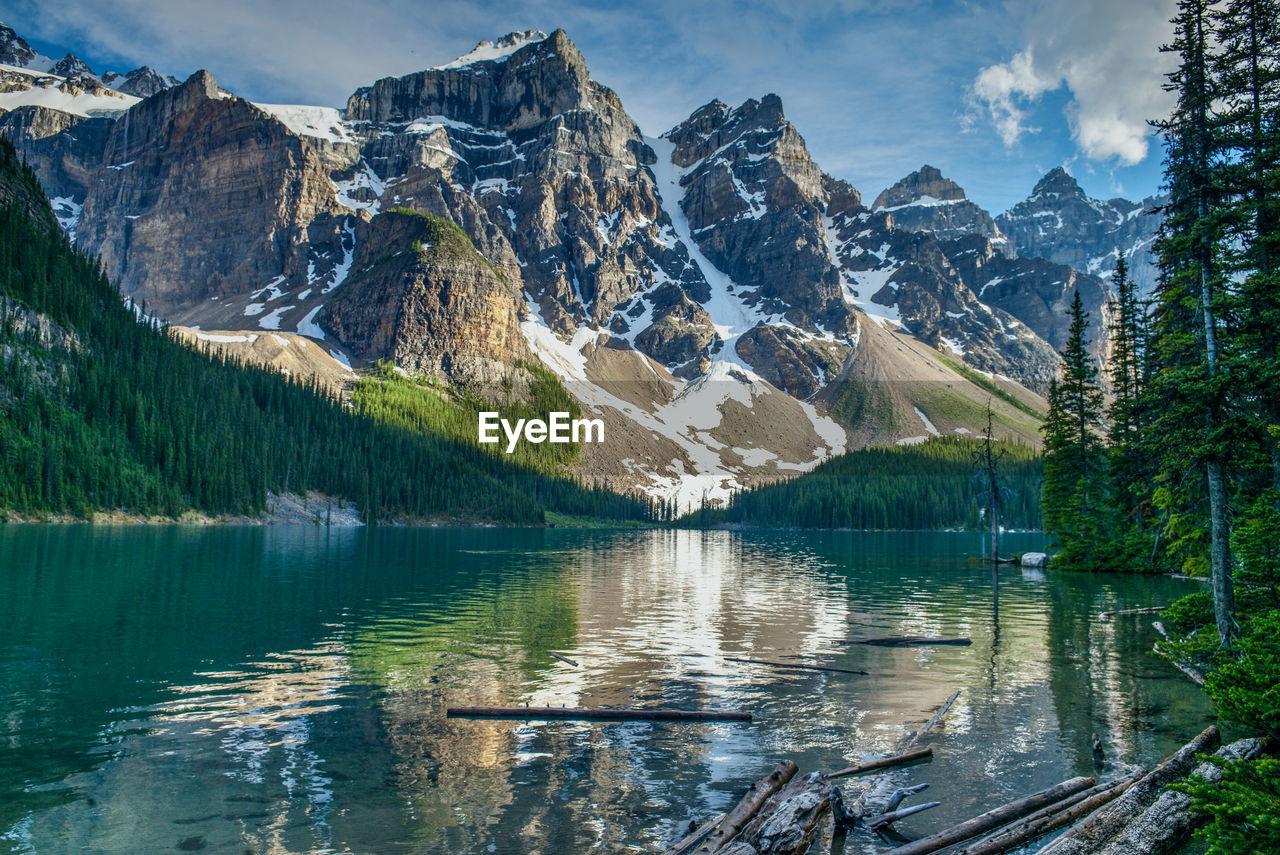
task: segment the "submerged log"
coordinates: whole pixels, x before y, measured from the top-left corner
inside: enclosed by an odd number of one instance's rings
[[[894,849],[888,855],[926,855],[1000,827],[1068,796],[1092,786],[1096,783],[1093,778],[1077,777],[1031,795],[1008,803],[943,831]]]
[[[879,769],[888,768],[920,760],[932,756],[933,751],[932,747],[927,747],[849,767],[829,774],[827,778],[834,779],[859,774]]]
[[[446,709],[447,717],[541,718],[618,720],[679,720],[702,721],[752,721],[752,715],[746,712],[651,709],[624,709],[539,707],[459,707]]]
[[[929,783],[923,783],[908,787],[896,789],[890,797],[882,813],[888,813],[896,810],[904,799],[911,795],[917,794],[929,788]]]
[[[1221,740],[1216,726],[1210,726],[1177,752],[1166,759],[1130,787],[1120,796],[1104,807],[1090,814],[1046,846],[1038,855],[1080,855],[1097,852],[1120,832],[1131,817],[1139,813],[1154,801],[1169,783],[1183,778],[1193,766],[1196,754],[1213,750]]]
[[[717,826],[705,843],[696,851],[701,855],[707,855],[721,851],[752,819],[768,799],[786,785],[798,771],[798,767],[793,761],[787,760],[778,764],[772,772],[752,784],[742,798]]]
[[[580,667],[579,663],[574,660],[551,651],[550,654],[553,658],[575,667]]]
[[[761,665],[781,669],[806,670],[841,673],[865,676],[870,676],[869,672],[862,670],[854,670],[835,667],[761,660],[736,657],[724,657],[725,661]]]
[[[956,851],[950,855],[996,855],[1020,847],[1056,830],[1068,826],[1091,813],[1120,795],[1144,774],[1145,770],[1140,769],[1126,777],[1107,783],[1097,785],[1039,810],[987,836]]]
[[[1099,620],[1108,620],[1114,616],[1141,614],[1158,613],[1163,611],[1168,607],[1162,606],[1156,606],[1152,607],[1148,607],[1106,611],[1099,613]]]
[[[850,645],[897,646],[937,646],[941,645],[962,646],[967,646],[972,643],[970,638],[964,637],[897,636],[895,637],[843,640],[837,643]]]
[[[912,748],[939,723],[952,706],[961,692],[956,691],[941,705],[933,717],[920,729],[912,732],[908,738],[904,739],[899,747],[899,751],[906,751]],[[849,808],[849,814],[856,821],[865,815],[867,802],[879,783],[884,779],[883,775],[874,777]]]

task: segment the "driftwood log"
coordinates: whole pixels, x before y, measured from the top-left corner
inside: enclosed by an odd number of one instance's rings
[[[890,855],[927,855],[998,828],[1096,784],[1094,778],[1078,777],[1063,782],[1047,789],[1008,803],[936,834],[912,842],[891,851]]]
[[[1210,726],[1177,752],[1166,759],[1130,787],[1119,797],[1103,808],[1089,815],[1042,849],[1039,855],[1087,855],[1098,852],[1121,833],[1131,818],[1141,813],[1158,798],[1168,784],[1184,778],[1194,766],[1196,754],[1214,750],[1221,740],[1217,727]]]
[[[827,777],[817,771],[794,779],[767,801],[731,844],[719,852],[723,855],[801,855],[810,851],[813,843],[831,812],[831,798],[835,787]]]
[[[772,772],[754,782],[732,810],[727,813],[697,852],[701,855],[708,855],[721,851],[755,815],[769,798],[787,784],[794,776],[799,769],[793,761],[787,760],[778,764]]]
[[[827,777],[833,779],[860,774],[870,771],[898,766],[920,760],[932,756],[933,751],[931,747],[916,749],[896,755],[856,765],[831,773]]]
[[[910,816],[941,805],[941,801],[933,801],[897,810],[887,811],[866,821],[867,827],[873,829],[883,827]]]
[[[897,646],[939,646],[943,645],[956,646],[967,646],[972,643],[970,638],[964,637],[947,638],[943,637],[908,636],[888,637],[864,639],[843,640],[838,643],[849,645]]]
[[[848,808],[849,817],[856,822],[866,815],[868,803],[875,793],[881,793],[881,797],[889,798],[879,789],[887,780],[887,773],[882,773],[869,780],[867,787],[863,790]],[[960,694],[957,690],[939,708],[933,717],[920,729],[912,732],[903,740],[898,749],[899,753],[910,750],[941,721],[957,699]]]
[[[1148,607],[1106,611],[1099,613],[1099,620],[1109,620],[1111,617],[1116,616],[1157,613],[1164,611],[1167,607],[1163,606],[1156,606],[1152,607]]]
[[[1160,648],[1160,643],[1158,642],[1153,646],[1153,651],[1158,655],[1171,661],[1177,668],[1199,685],[1203,686],[1205,682],[1205,675],[1197,669],[1180,661],[1174,660],[1164,655]],[[1170,640],[1168,633],[1161,621],[1153,621],[1153,626],[1166,642]]]
[[[579,662],[554,652],[550,652],[550,656],[557,660],[561,661],[575,667],[580,667]]]
[[[1056,830],[1071,825],[1117,797],[1139,780],[1146,770],[1140,769],[1120,779],[1108,783],[1098,784],[1039,810],[979,840],[954,851],[951,855],[995,855],[1020,847]]]
[[[692,831],[686,836],[664,851],[664,855],[687,855],[692,852],[710,836],[727,815],[722,813],[713,817]]]
[[[557,707],[458,707],[446,709],[447,717],[481,717],[542,719],[547,718],[617,720],[678,720],[701,721],[752,721],[752,715],[746,712],[650,709],[565,708]]]
[[[1171,851],[1206,819],[1190,810],[1192,798],[1184,794],[1166,789],[1144,810],[1130,818],[1111,841],[1097,852],[1101,855],[1154,855]],[[1228,760],[1251,759],[1261,753],[1266,741],[1257,738],[1238,741],[1219,750],[1216,755]],[[1191,773],[1211,781],[1221,780],[1221,770],[1213,764],[1205,762],[1197,766]]]

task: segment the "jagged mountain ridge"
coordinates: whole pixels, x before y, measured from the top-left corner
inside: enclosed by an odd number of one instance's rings
[[[445,65],[356,90],[345,109],[250,104],[220,89],[206,72],[110,118],[79,116],[37,104],[0,116],[0,129],[15,139],[59,203],[63,225],[157,315],[206,330],[290,330],[308,335],[341,358],[386,358],[459,384],[483,384],[531,351],[559,373],[586,408],[608,415],[612,441],[583,450],[584,472],[616,486],[639,486],[686,502],[807,468],[853,443],[902,441],[979,428],[988,392],[957,374],[946,361],[965,359],[1032,410],[1041,402],[998,374],[1042,386],[1057,357],[1034,325],[980,299],[981,282],[951,257],[970,249],[894,226],[892,213],[867,211],[853,187],[821,173],[774,95],[731,109],[714,101],[660,138],[644,138],[613,92],[592,80],[580,53],[561,31],[516,34]],[[458,223],[478,254],[451,267],[428,260],[397,206]],[[999,430],[1034,442],[1035,419],[996,398]],[[1003,258],[988,241],[975,249]]]
[[[1118,255],[1123,253],[1128,264],[1130,277],[1144,294],[1151,295],[1159,273],[1151,251],[1162,221],[1161,209],[1168,199],[1160,196],[1150,196],[1138,202],[1117,198],[1105,201],[1089,198],[1075,179],[1061,167],[1055,167],[1039,181],[1028,198],[997,217],[996,222],[1005,232],[1020,255],[1043,257],[1105,279],[1112,277]]]

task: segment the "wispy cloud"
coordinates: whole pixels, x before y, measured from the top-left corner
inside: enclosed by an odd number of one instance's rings
[[[1097,160],[1114,159],[1127,166],[1144,160],[1149,152],[1149,120],[1166,117],[1172,105],[1171,97],[1161,89],[1171,58],[1158,54],[1157,47],[1171,37],[1170,19],[1175,11],[1176,0],[1077,0],[1071,3],[1038,1],[1013,3],[1012,12],[1022,20],[1028,43],[1009,60],[980,69],[970,89],[971,104],[988,118],[1007,147],[1038,130],[1028,124],[1032,106],[1046,93],[1065,87],[1071,95],[1065,111],[1074,143],[1085,157]]]

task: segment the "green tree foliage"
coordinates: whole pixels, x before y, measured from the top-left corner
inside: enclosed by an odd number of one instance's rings
[[[406,415],[407,409],[365,394],[354,413],[317,384],[292,381],[272,371],[182,345],[162,328],[139,320],[95,261],[74,249],[60,233],[32,220],[24,209],[11,204],[0,210],[0,506],[27,515],[121,509],[141,514],[176,516],[192,508],[211,514],[257,514],[265,508],[268,493],[316,491],[355,500],[368,520],[447,518],[542,523],[546,511],[624,520],[650,519],[656,511],[653,503],[586,486],[543,465],[514,464],[479,449],[473,439],[433,431]],[[35,181],[6,141],[0,141],[0,185],[17,186]],[[565,402],[552,377],[534,370],[534,384],[545,401]]]
[[[704,509],[684,517],[681,522],[696,526],[728,523],[770,527],[928,530],[982,526],[982,511],[974,483],[973,461],[982,444],[973,438],[940,437],[915,445],[874,448],[846,453],[801,476],[733,495],[726,510]],[[1006,527],[1035,528],[1040,524],[1038,495],[1042,472],[1041,459],[1034,449],[1021,445],[1006,445],[1008,453],[1001,463],[1003,520]]]
[[[1048,414],[1044,423],[1044,465],[1043,510],[1045,527],[1061,550],[1055,561],[1059,566],[1088,569],[1097,566],[1099,549],[1106,542],[1102,534],[1109,529],[1106,521],[1105,456],[1100,432],[1103,403],[1097,380],[1098,371],[1088,350],[1088,316],[1077,291],[1070,310],[1071,321],[1068,340],[1062,353],[1063,363],[1061,378],[1051,384]]]
[[[1228,761],[1215,757],[1207,758],[1222,770],[1221,781],[1212,782],[1195,778],[1174,788],[1191,796],[1193,809],[1210,817],[1210,824],[1197,832],[1197,836],[1207,841],[1206,855],[1253,855],[1280,851],[1280,759],[1264,756],[1252,761]]]

